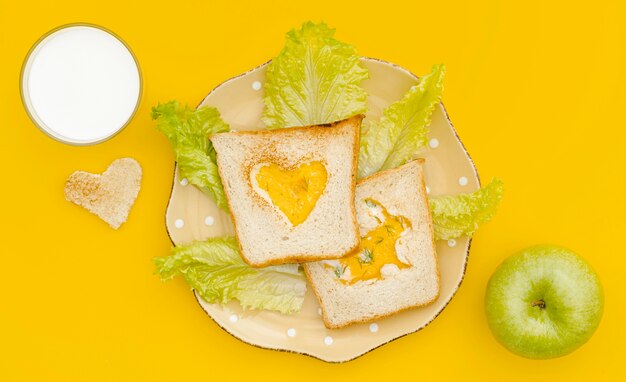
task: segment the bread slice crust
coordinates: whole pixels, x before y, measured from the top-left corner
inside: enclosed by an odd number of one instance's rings
[[[356,184],[356,173],[359,148],[360,125],[364,115],[356,115],[347,119],[327,124],[308,126],[291,127],[273,130],[265,130],[245,131],[216,134],[209,137],[216,148],[219,175],[223,181],[226,177],[224,167],[220,165],[221,158],[218,148],[221,139],[226,136],[251,137],[274,137],[278,140],[281,136],[286,138],[301,133],[305,133],[310,136],[320,138],[333,134],[332,129],[338,129],[346,126],[350,127],[351,139],[354,143],[351,154],[349,188],[349,200],[354,200]],[[359,239],[358,225],[356,217],[356,210],[353,203],[349,203],[349,221],[344,223],[352,228],[345,248],[342,252],[324,251],[314,254],[297,252],[290,254],[262,260],[256,259],[248,253],[249,248],[244,245],[241,240],[238,240],[241,255],[244,261],[252,267],[263,267],[288,263],[297,263],[339,258],[356,249],[359,244]],[[285,157],[278,154],[273,154],[274,149],[271,145],[265,148],[263,156],[243,166],[243,176],[248,183],[248,187],[253,188],[250,175],[255,164],[264,163],[274,163],[288,169],[293,167]],[[233,197],[233,188],[228,182],[222,181],[229,207],[238,202]],[[241,233],[241,223],[231,207],[229,211],[238,239]],[[271,205],[259,195],[254,193],[249,196],[261,204],[266,204],[268,208],[276,210],[276,206]]]
[[[432,260],[434,267],[434,276],[436,280],[436,291],[426,299],[417,303],[404,306],[391,310],[376,313],[361,317],[352,317],[339,321],[328,316],[328,306],[334,302],[328,300],[328,296],[326,296],[326,301],[321,290],[322,285],[314,274],[313,267],[318,266],[324,266],[319,263],[308,263],[303,266],[305,274],[314,293],[322,309],[322,317],[325,327],[332,329],[339,329],[354,324],[374,321],[412,309],[428,305],[435,301],[439,296],[441,283],[437,258],[435,248],[434,231],[427,196],[425,185],[423,181],[423,169],[424,159],[420,158],[399,167],[379,172],[361,179],[357,183],[357,188],[361,185],[376,181],[384,177],[393,176],[398,176],[406,171],[407,167],[418,166],[421,180],[417,194],[421,205],[428,208],[427,218],[425,222],[428,236],[430,239],[428,243],[429,251],[432,255]]]

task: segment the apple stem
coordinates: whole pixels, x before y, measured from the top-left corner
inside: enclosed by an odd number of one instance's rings
[[[545,302],[542,299],[532,302],[531,306],[534,307],[538,307],[543,310],[544,308],[545,310],[546,306]]]

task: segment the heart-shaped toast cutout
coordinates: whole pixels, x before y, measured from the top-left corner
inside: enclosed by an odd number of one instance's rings
[[[103,174],[94,174],[82,171],[77,171],[70,175],[65,186],[65,198],[95,214],[115,229],[127,220],[128,215],[140,189],[142,170],[138,162],[131,158],[122,158],[112,162]]]
[[[316,204],[326,187],[328,176],[327,170],[322,162],[315,161],[306,164],[302,164],[296,168],[290,169],[286,169],[278,165],[272,163],[261,167],[256,175],[256,180],[259,186],[262,190],[266,191],[271,201],[289,220],[295,227],[305,221]]]

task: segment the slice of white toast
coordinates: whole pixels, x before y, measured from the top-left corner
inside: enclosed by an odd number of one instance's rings
[[[341,257],[358,246],[359,236],[354,203],[359,134],[362,115],[327,125],[287,128],[275,130],[221,133],[210,137],[217,154],[217,163],[243,258],[249,265],[256,267],[287,263],[314,261]]]
[[[423,160],[419,159],[394,169],[383,171],[361,180],[357,184],[355,202],[361,238],[361,243],[358,249],[343,259],[304,264],[304,270],[321,306],[324,325],[329,328],[340,328],[353,323],[371,321],[411,308],[426,305],[434,301],[439,295],[440,283],[431,216],[424,183]]]

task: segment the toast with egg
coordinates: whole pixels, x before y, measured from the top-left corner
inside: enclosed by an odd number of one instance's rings
[[[286,128],[273,130],[232,132],[217,134],[210,137],[216,152],[218,170],[222,180],[243,259],[252,267],[338,258],[355,249],[360,244],[354,201],[360,126],[363,116],[358,115],[348,119],[325,125]]]
[[[358,181],[356,190],[355,203],[361,238],[359,248],[344,258],[336,260],[327,260],[304,264],[304,270],[321,306],[324,324],[328,328],[340,328],[353,323],[369,321],[387,316],[407,309],[426,305],[436,300],[439,294],[440,282],[434,239],[432,220],[424,183],[423,159],[417,159],[397,168],[380,172]]]

